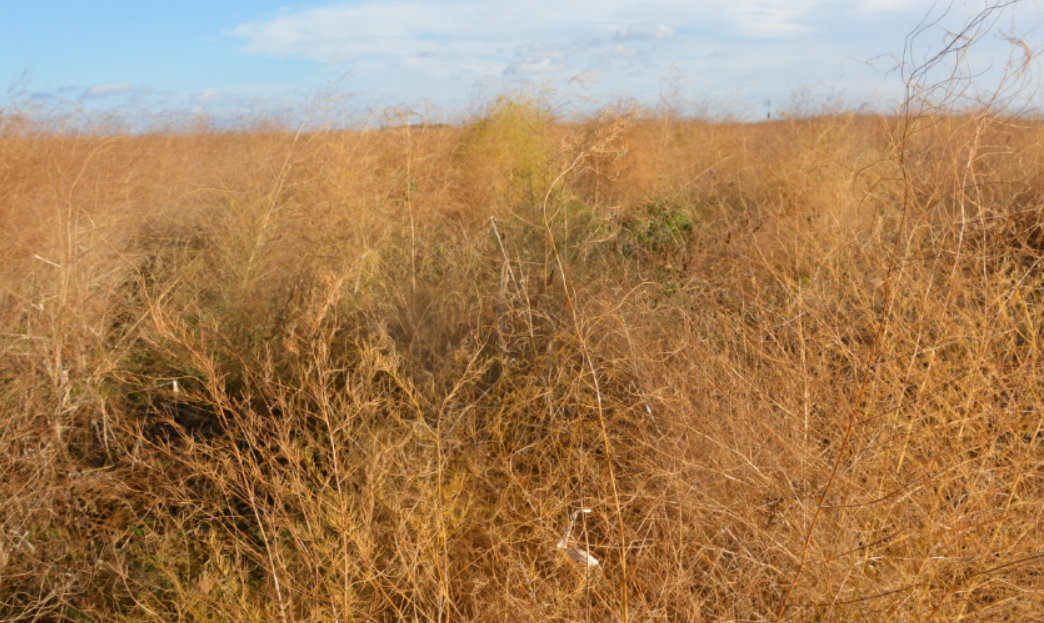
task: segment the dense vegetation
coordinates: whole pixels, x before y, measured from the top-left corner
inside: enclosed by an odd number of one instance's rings
[[[537,101],[499,99],[480,120],[458,127],[391,126],[381,130],[80,136],[42,133],[8,124],[0,143],[0,614],[7,620],[326,620],[333,621],[1030,620],[1044,611],[1044,462],[1041,409],[1044,400],[1044,124],[995,114],[833,115],[758,123],[705,122],[617,111],[583,123],[557,121]],[[572,540],[602,561],[590,573],[555,549],[571,513],[583,506]]]

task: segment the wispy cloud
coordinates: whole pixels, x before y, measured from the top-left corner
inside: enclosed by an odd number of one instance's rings
[[[675,35],[675,29],[664,24],[634,24],[620,27],[610,36],[585,38],[563,44],[555,43],[538,43],[521,47],[515,51],[514,56],[503,71],[505,75],[516,75],[557,73],[561,74],[588,71],[612,71],[646,63],[651,52],[658,49],[659,45]]]
[[[617,41],[631,41],[662,40],[674,36],[675,30],[670,26],[663,24],[638,24],[638,25],[620,27],[612,38]]]
[[[198,104],[203,103],[212,103],[220,101],[227,98],[230,94],[212,88],[192,94],[191,99],[194,102]]]
[[[568,58],[577,54],[574,46],[563,46],[551,44],[535,44],[522,48],[517,52],[515,61],[507,66],[503,71],[506,74],[525,74],[542,73],[558,69],[563,69]]]
[[[931,0],[864,0],[860,5],[860,10],[868,13],[879,12],[924,12],[935,6],[942,4]]]
[[[113,83],[96,84],[89,87],[81,94],[84,99],[101,98],[127,94],[134,91],[134,87],[128,83]]]
[[[255,55],[305,59],[323,63],[372,62],[398,58],[440,58],[451,64],[462,57],[481,58],[489,62],[524,64],[524,58],[511,58],[510,50],[538,44],[561,46],[584,40],[650,41],[670,39],[683,27],[733,37],[787,37],[807,31],[801,20],[826,0],[721,0],[687,4],[669,0],[649,0],[644,3],[608,0],[596,8],[584,0],[562,0],[553,4],[522,1],[510,3],[461,0],[436,4],[419,0],[396,0],[389,2],[364,1],[359,3],[322,6],[298,12],[284,12],[238,25],[227,34],[244,41],[243,52]]]
[[[340,68],[362,79],[371,72],[383,72],[386,87],[398,81],[418,87],[435,80],[452,80],[465,85],[499,76],[517,79],[565,78],[588,71],[610,71],[647,62],[646,51],[673,38],[678,32],[669,20],[690,21],[692,10],[669,0],[651,0],[647,5],[610,0],[598,8],[580,0],[566,0],[553,4],[522,1],[514,3],[459,0],[435,4],[418,0],[364,1],[356,4],[323,6],[297,12],[282,12],[266,18],[241,24],[227,34],[243,40],[245,54],[309,60]]]
[[[349,75],[350,88],[372,95],[416,100],[432,93],[465,92],[471,87],[534,81],[561,86],[577,75],[593,75],[607,87],[600,90],[607,95],[655,95],[667,74],[678,75],[691,83],[692,91],[713,97],[716,91],[730,97],[740,89],[769,93],[842,79],[853,85],[875,72],[859,62],[901,49],[904,23],[911,29],[932,0],[864,0],[842,3],[825,0],[704,0],[696,3],[677,0],[605,0],[595,5],[586,0],[558,0],[554,2],[487,0],[358,0],[298,10],[287,10],[240,24],[225,34],[242,41],[241,53],[257,56],[305,60],[327,65],[336,76]],[[627,85],[610,94],[611,85]]]

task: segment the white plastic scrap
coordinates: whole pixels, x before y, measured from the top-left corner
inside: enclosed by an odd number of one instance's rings
[[[599,561],[585,550],[580,548],[571,548],[568,544],[569,538],[574,525],[577,518],[580,513],[588,514],[594,512],[589,508],[583,508],[575,511],[572,515],[568,526],[560,541],[557,543],[557,548],[565,553],[569,559],[575,562],[583,564],[589,568],[596,568],[600,566]]]

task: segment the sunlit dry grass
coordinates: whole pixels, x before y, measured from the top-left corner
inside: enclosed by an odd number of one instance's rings
[[[24,127],[0,139],[0,496],[0,612],[9,620],[672,621],[1031,620],[1043,612],[1041,367],[1044,125],[985,113],[898,118],[848,114],[749,124],[618,113],[582,123],[560,123],[533,101],[503,98],[481,119],[461,127],[396,126],[384,130],[86,137],[35,134]],[[575,511],[586,507],[569,538],[602,563],[592,572],[555,547]]]

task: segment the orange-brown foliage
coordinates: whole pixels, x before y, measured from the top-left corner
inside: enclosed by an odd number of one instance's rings
[[[986,115],[908,119],[846,115],[752,124],[611,116],[585,123],[562,124],[529,103],[502,100],[488,117],[463,127],[398,127],[378,131],[83,137],[13,134],[0,141],[0,590],[0,614],[9,620],[745,620],[1031,620],[1044,610],[1042,439],[1043,129],[1040,124]],[[570,513],[581,506],[595,509],[573,534],[603,565],[590,576],[555,549]]]

